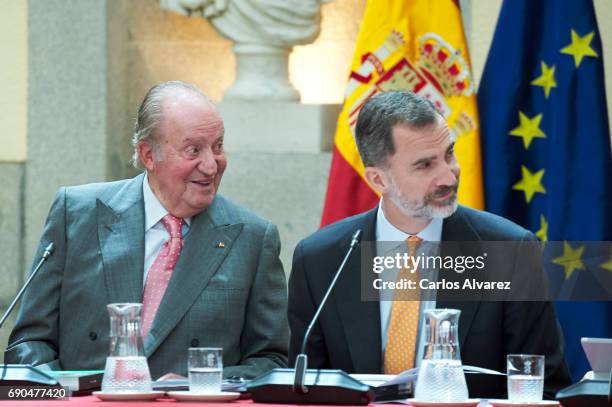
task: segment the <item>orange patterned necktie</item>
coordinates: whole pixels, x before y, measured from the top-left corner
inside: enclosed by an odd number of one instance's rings
[[[161,250],[151,266],[148,272],[143,295],[142,328],[143,337],[147,335],[150,329],[158,309],[183,246],[182,229],[183,219],[167,214],[162,220],[170,235],[170,240],[163,245]]]
[[[387,334],[386,345],[384,356],[384,374],[398,374],[414,366],[419,320],[420,297],[419,278],[419,271],[415,270],[413,273],[411,268],[403,268],[398,271],[397,281],[404,279],[416,282],[416,289],[405,292],[398,290],[395,291]],[[409,254],[412,258],[416,258],[416,251],[423,239],[416,236],[409,236],[406,240]],[[413,300],[404,299],[409,298]]]

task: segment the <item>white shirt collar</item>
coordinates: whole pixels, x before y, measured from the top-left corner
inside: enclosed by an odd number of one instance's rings
[[[145,232],[155,226],[168,212],[153,192],[150,187],[148,180],[148,175],[145,171],[145,176],[143,182],[143,194],[145,214]],[[189,227],[191,223],[191,218],[185,218],[184,221]]]
[[[404,241],[411,235],[402,231],[389,222],[384,213],[383,206],[383,200],[382,197],[378,207],[376,225],[376,241]],[[425,228],[416,235],[417,236],[425,241],[434,242],[441,241],[442,233],[443,219],[439,218],[434,218]]]

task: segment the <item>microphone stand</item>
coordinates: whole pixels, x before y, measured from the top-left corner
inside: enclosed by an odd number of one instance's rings
[[[353,250],[359,243],[361,236],[361,230],[357,230],[352,237],[349,249],[346,254],[328,288],[305,333],[300,351],[296,358],[295,371],[295,375],[293,391],[299,394],[304,394],[308,393],[308,388],[305,386],[304,381],[307,368],[307,360],[306,349],[308,338],[322,311],[337,281],[343,270],[345,265]]]
[[[52,255],[55,249],[55,245],[52,241],[45,249],[43,254],[39,262],[11,303],[6,311],[0,320],[0,328],[1,328],[17,303],[21,298],[25,291],[31,283],[31,282],[47,259]]]
[[[0,400],[5,400],[9,398],[8,392],[12,389],[22,388],[28,386],[38,386],[48,388],[59,389],[61,388],[56,380],[46,374],[42,371],[30,365],[20,364],[2,364],[0,367]],[[41,258],[37,265],[13,300],[0,320],[0,328],[1,328],[13,310],[15,306],[40,270],[42,266],[53,253],[55,249],[55,245],[52,241],[45,249]]]
[[[369,386],[351,377],[341,370],[307,370],[307,362],[306,347],[308,338],[322,311],[354,248],[359,244],[362,232],[358,229],[353,235],[347,252],[305,332],[300,352],[297,356],[294,370],[277,368],[253,380],[246,386],[254,402],[301,404],[336,404],[365,405],[374,400],[374,392]],[[311,379],[312,385],[306,386],[307,377]]]

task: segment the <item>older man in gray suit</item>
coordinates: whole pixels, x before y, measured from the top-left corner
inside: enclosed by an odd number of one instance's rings
[[[134,137],[134,159],[147,170],[133,179],[60,189],[49,213],[36,258],[50,242],[55,242],[56,250],[26,293],[5,354],[6,363],[45,364],[55,369],[102,369],[109,347],[109,319],[105,305],[120,302],[143,302],[144,347],[153,378],[169,372],[187,374],[187,347],[219,346],[224,348],[224,376],[254,377],[272,368],[286,365],[288,338],[285,276],[279,259],[280,243],[276,226],[216,193],[227,163],[223,148],[224,129],[220,115],[207,97],[195,86],[181,82],[168,82],[154,87],[147,93],[139,110]]]

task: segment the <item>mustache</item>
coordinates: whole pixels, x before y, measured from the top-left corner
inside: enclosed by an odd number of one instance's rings
[[[447,195],[452,192],[453,194],[450,199],[454,199],[457,193],[459,184],[455,183],[454,185],[446,186],[442,186],[437,189],[433,192],[427,195],[425,201],[428,202],[435,199],[443,197]]]

